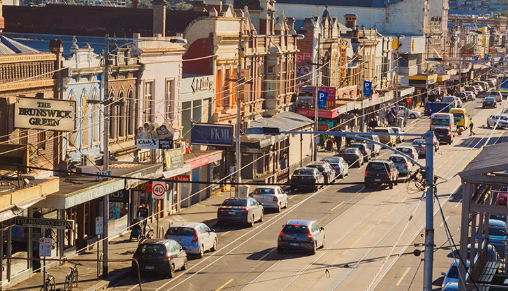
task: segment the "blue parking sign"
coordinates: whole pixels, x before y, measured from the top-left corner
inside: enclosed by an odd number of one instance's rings
[[[485,61],[488,61],[489,57],[489,54],[485,54],[484,59],[485,57]]]
[[[364,81],[363,87],[364,95],[365,96],[369,96],[371,95],[372,87],[372,82],[368,81]]]
[[[328,92],[323,91],[319,90],[317,91],[318,99],[318,108],[326,108],[326,104],[328,96]]]

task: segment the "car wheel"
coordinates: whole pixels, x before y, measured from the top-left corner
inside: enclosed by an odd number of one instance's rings
[[[277,212],[280,212],[281,210],[281,206],[279,203],[277,207]]]
[[[210,250],[212,251],[216,251],[217,249],[217,239],[214,239],[214,242],[212,248]]]
[[[312,248],[311,252],[313,255],[316,254],[317,248],[317,242],[314,242],[313,248]]]
[[[250,225],[250,227],[254,227],[255,221],[254,215],[252,215]]]
[[[416,115],[415,114],[411,114],[410,117],[412,119],[416,119]]]
[[[184,263],[182,267],[182,270],[187,270],[188,268],[188,262],[187,258],[185,258]]]
[[[262,212],[260,217],[259,222],[263,222],[264,220],[264,212]],[[280,207],[279,210],[280,212]]]
[[[398,178],[398,176],[394,183],[396,185],[398,185],[398,180],[397,182]]]
[[[202,258],[204,255],[204,246],[203,244],[200,248],[198,255],[198,258]]]
[[[393,184],[394,183],[390,182],[389,187],[391,189],[393,189]]]
[[[366,183],[364,184],[365,188],[371,188],[371,185],[368,183]]]
[[[284,208],[288,208],[288,204],[287,200],[286,200]]]
[[[170,264],[170,268],[168,276],[170,277],[168,278],[174,278],[175,276],[175,268],[174,264]]]
[[[280,254],[284,252],[284,250],[282,248],[278,247],[277,248],[277,252]]]

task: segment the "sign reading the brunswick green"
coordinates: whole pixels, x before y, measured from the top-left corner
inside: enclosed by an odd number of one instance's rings
[[[42,99],[17,97],[15,105],[15,117],[14,124],[15,128],[24,128],[44,130],[65,131],[71,131],[75,130],[76,109],[76,102],[69,100]]]
[[[74,221],[72,220],[50,219],[40,218],[16,217],[14,220],[14,224],[17,225],[27,227],[49,228],[56,229],[61,229],[74,230]]]

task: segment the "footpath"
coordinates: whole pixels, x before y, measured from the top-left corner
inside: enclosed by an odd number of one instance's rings
[[[55,262],[47,262],[47,264],[52,263],[51,268],[48,268],[47,273],[55,277],[56,285],[57,290],[63,290],[63,285],[66,277],[70,272],[70,267],[73,267],[72,261],[83,265],[78,266],[79,274],[79,282],[77,287],[73,287],[73,291],[86,291],[107,290],[108,286],[116,283],[126,276],[130,276],[130,271],[132,262],[131,259],[138,245],[138,242],[129,240],[130,231],[110,240],[109,247],[109,260],[122,260],[122,262],[108,262],[109,275],[108,278],[97,278],[97,247],[94,248],[71,258],[66,262],[62,264]],[[226,191],[213,196],[201,202],[184,209],[181,212],[159,219],[159,228],[163,227],[165,232],[171,222],[202,222],[213,228],[216,226],[216,215],[218,207],[224,200],[234,194],[234,192]],[[5,287],[4,290],[12,290],[39,291],[43,283],[43,274],[40,272],[32,274],[32,277]],[[318,154],[318,160],[335,155],[335,152],[326,152],[320,151]],[[156,228],[155,218],[149,225],[155,232]],[[102,274],[102,262],[99,267]],[[76,261],[78,260],[91,260],[89,261]],[[102,252],[102,243],[100,249]],[[253,191],[253,187],[249,190]]]

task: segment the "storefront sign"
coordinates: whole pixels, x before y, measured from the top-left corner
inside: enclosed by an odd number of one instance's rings
[[[29,227],[48,228],[57,229],[61,229],[74,230],[74,220],[49,219],[41,218],[19,217],[15,217],[14,224],[20,226]]]
[[[109,181],[101,183],[92,187],[86,188],[81,191],[71,193],[69,197],[65,197],[64,208],[69,208],[104,196],[117,191],[125,188],[126,183],[128,183],[133,180],[129,180],[125,181],[122,179],[116,180],[110,179]]]
[[[128,203],[128,192],[125,190],[121,190],[110,194],[109,197],[109,201],[111,202],[115,202]]]
[[[347,53],[346,48],[345,46],[341,46],[340,51],[340,58],[339,60],[340,64],[339,77],[340,83],[340,87],[344,87],[346,84],[345,85],[346,71],[346,63]]]
[[[125,182],[125,189],[128,189],[137,185],[144,182],[142,180],[138,180],[135,178],[150,179],[156,179],[160,178],[163,174],[163,165],[161,164],[154,164],[152,165],[146,166],[146,167],[136,171],[128,174],[131,179],[127,179]]]
[[[173,147],[173,140],[169,139],[136,139],[136,143],[137,149],[172,149]]]
[[[179,181],[190,181],[190,176],[188,175],[176,175],[178,176],[171,177],[166,180]]]
[[[177,148],[179,149],[167,150],[166,149],[165,156],[166,170],[169,170],[181,167],[184,165],[183,152],[183,148]]]
[[[337,107],[336,109],[330,110],[318,110],[318,117],[321,118],[325,118],[332,119],[338,116],[338,112]],[[308,117],[314,117],[315,115],[315,110],[313,109],[307,109],[299,108],[296,113]]]
[[[320,108],[334,108],[336,103],[336,95],[337,97],[336,87],[319,87],[319,91],[321,91],[327,93],[327,97],[322,94],[318,97],[326,98],[326,102],[324,107],[320,106],[317,107]],[[314,87],[313,90],[313,98],[315,98],[316,98],[316,87]],[[313,104],[315,104],[315,99],[314,99]],[[318,105],[319,103],[319,99],[321,98],[318,98]]]
[[[318,124],[318,131],[328,131],[330,127],[329,126],[328,124]]]
[[[213,89],[213,84],[214,84],[213,80],[210,80],[210,77],[193,77],[192,81],[190,86],[193,93],[195,93],[198,91],[212,91]]]
[[[192,144],[199,145],[208,145],[227,146],[231,146],[233,143],[233,125],[202,124],[194,124],[191,130],[191,140]]]
[[[76,110],[76,102],[69,100],[41,99],[16,97],[15,109],[14,128],[25,128],[43,130],[66,131],[71,131],[75,130]]]

